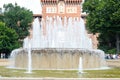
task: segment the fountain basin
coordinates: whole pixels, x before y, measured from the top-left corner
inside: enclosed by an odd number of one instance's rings
[[[104,53],[104,52],[100,50],[96,50],[82,49],[64,49],[50,48],[47,48],[43,49],[32,49],[31,53],[32,55],[32,69],[36,69],[53,70],[78,70],[79,66],[79,58],[82,57],[82,63],[83,69],[89,69],[100,68],[106,66],[105,64]],[[13,60],[12,63],[13,67],[17,68],[21,68],[26,69],[28,64],[28,54],[27,49],[20,49],[13,51],[12,54],[15,54],[11,56],[12,60]]]

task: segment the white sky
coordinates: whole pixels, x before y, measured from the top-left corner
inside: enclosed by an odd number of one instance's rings
[[[31,12],[32,10],[34,14],[41,14],[41,9],[40,0],[0,0],[0,6],[2,9],[4,4],[13,3],[14,5],[15,1],[19,6],[24,7],[31,10]]]

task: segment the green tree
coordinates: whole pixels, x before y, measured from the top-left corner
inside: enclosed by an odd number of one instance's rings
[[[117,45],[117,53],[119,53],[119,43],[120,27],[120,10],[119,5],[120,7],[120,1],[118,0],[86,0],[83,6],[83,9],[86,13],[87,11],[88,16],[87,17],[87,25],[86,25],[89,30],[93,33],[100,33],[100,38],[99,36],[100,43],[99,47],[101,48],[102,46],[102,48],[107,46],[110,49],[114,48],[115,44]]]
[[[0,8],[0,21],[3,21],[4,17],[2,12],[2,8]]]
[[[11,4],[4,5],[5,10],[4,13],[4,18],[5,16],[4,21],[6,24],[6,25],[13,29],[15,29],[15,30],[19,36],[19,40],[22,40],[29,34],[28,30],[30,26],[29,23],[31,23],[33,18],[33,14],[32,11],[29,10],[23,7],[22,8],[15,3],[15,5],[14,5],[10,3]]]
[[[12,50],[16,48],[20,47],[18,41],[18,36],[15,30],[7,27],[6,25],[5,27],[5,23],[1,22],[0,23],[0,53],[6,53],[6,55],[9,55]]]
[[[0,14],[0,21],[4,22],[3,21],[4,17],[3,14]]]

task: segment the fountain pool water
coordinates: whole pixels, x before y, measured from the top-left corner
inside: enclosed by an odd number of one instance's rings
[[[22,49],[20,49],[12,51],[11,55],[14,55],[14,67],[19,68],[28,68],[27,65],[30,59],[32,65],[29,65],[33,68],[31,69],[46,69],[44,70],[51,69],[59,70],[64,69],[71,70],[75,69],[78,70],[80,65],[80,59],[78,58],[82,57],[82,62],[84,63],[81,63],[82,67],[82,69],[87,69],[100,68],[104,66],[105,66],[104,53],[102,50],[96,50],[92,49],[92,42],[90,38],[89,38],[85,29],[84,20],[83,22],[82,18],[72,18],[66,19],[66,17],[63,19],[62,19],[58,16],[53,18],[51,17],[47,17],[46,20],[42,19],[41,24],[38,19],[38,18],[35,19],[33,25],[33,36],[31,39],[31,58],[28,59],[27,54],[28,54],[27,49],[27,48],[29,44],[29,38],[25,38],[24,41],[24,45]],[[46,26],[45,28],[43,27]]]

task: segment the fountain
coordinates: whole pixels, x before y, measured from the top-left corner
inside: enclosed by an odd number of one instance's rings
[[[47,17],[46,20],[42,19],[41,24],[38,19],[38,18],[35,19],[33,25],[33,38],[32,36],[31,41],[29,44],[29,39],[28,37],[24,39],[24,43],[23,48],[17,49],[18,50],[13,50],[11,54],[14,60],[12,63],[13,67],[22,69],[20,68],[27,69],[28,67],[28,72],[31,72],[31,68],[34,69],[54,70],[78,70],[78,68],[81,73],[82,71],[82,69],[91,69],[100,68],[105,66],[104,53],[102,50],[96,50],[92,48],[92,44],[91,40],[88,36],[86,31],[85,28],[84,22],[82,18],[72,18],[66,19],[66,17],[65,16],[62,22],[62,19],[58,16],[57,16],[53,18],[51,17]],[[42,26],[43,26],[46,25],[46,31],[44,35],[44,30]],[[30,57],[27,56],[28,52]],[[29,65],[29,66],[27,65],[28,63]],[[31,52],[31,57],[30,55]],[[30,45],[31,43],[31,47]],[[29,49],[28,47],[29,45]]]

